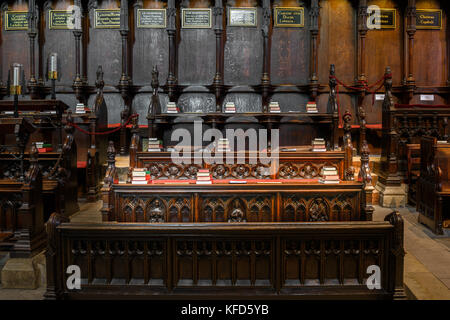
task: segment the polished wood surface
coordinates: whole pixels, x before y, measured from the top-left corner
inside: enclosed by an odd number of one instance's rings
[[[53,215],[47,225],[48,238],[47,259],[47,299],[122,299],[126,298],[169,299],[220,299],[253,297],[268,299],[342,299],[347,298],[370,299],[388,299],[404,297],[403,284],[403,221],[397,212],[386,216],[385,222],[269,223],[226,224],[191,223],[175,224],[120,224],[116,223],[88,224],[63,223],[59,216]],[[72,264],[79,265],[81,269],[81,290],[67,290],[66,285],[66,267]],[[368,266],[374,264],[381,266],[381,289],[369,290],[365,282],[367,277],[364,272]]]
[[[420,156],[421,160],[420,169],[420,176],[417,183],[417,211],[419,211],[419,222],[428,226],[431,230],[437,234],[443,234],[443,228],[450,226],[449,206],[450,202],[450,143],[438,143],[436,138],[427,136],[421,138],[421,147]]]

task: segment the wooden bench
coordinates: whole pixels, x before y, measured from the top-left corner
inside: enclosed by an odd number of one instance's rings
[[[443,228],[448,228],[450,225],[450,143],[438,143],[437,138],[427,136],[421,138],[421,155],[420,176],[417,183],[417,211],[419,211],[419,222],[423,223],[433,230],[437,234],[443,234]]]
[[[267,223],[225,224],[192,223],[172,224],[129,224],[111,223],[89,224],[61,223],[61,217],[54,214],[47,224],[48,239],[47,260],[47,299],[230,299],[254,298],[275,299],[383,299],[404,298],[403,283],[403,221],[397,212],[386,216],[385,222]],[[68,275],[66,271],[69,265],[78,265],[81,270],[81,290],[69,290],[66,285]],[[368,266],[378,266],[381,273],[380,289],[368,289],[367,280],[374,271],[368,271]]]

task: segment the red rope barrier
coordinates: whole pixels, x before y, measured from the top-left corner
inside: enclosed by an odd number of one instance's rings
[[[366,80],[358,80],[358,83],[362,84],[364,86],[360,87],[355,87],[347,85],[340,80],[335,76],[330,76],[331,79],[335,79],[337,83],[336,88],[336,96],[338,108],[339,122],[340,127],[342,124],[342,120],[340,116],[340,112],[339,91],[339,85],[341,85],[347,89],[350,90],[360,91],[363,89],[367,91],[368,91],[368,93],[372,95],[372,105],[374,104],[375,98],[375,93],[379,90],[381,89],[384,84],[383,81],[387,78],[389,78],[393,75],[389,74],[385,74],[383,77],[371,85],[369,86]],[[369,90],[374,87],[379,84],[380,84],[378,88],[373,91]]]
[[[132,119],[138,117],[138,114],[132,114],[124,124],[119,126],[119,127],[112,130],[107,131],[103,132],[92,132],[85,130],[74,123],[69,123],[67,124],[86,134],[91,135],[106,135],[111,134],[118,131],[123,128],[127,126]]]

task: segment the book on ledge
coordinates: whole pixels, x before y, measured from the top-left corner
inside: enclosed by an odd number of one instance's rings
[[[227,102],[225,106],[225,113],[235,113],[236,111],[235,105],[234,102]]]
[[[177,107],[175,102],[168,102],[167,105],[167,113],[177,113],[179,112],[179,108]]]
[[[326,152],[326,144],[324,139],[322,138],[315,138],[312,142],[312,151],[315,152]]]
[[[323,176],[319,179],[319,183],[328,184],[338,184],[340,183],[339,176],[338,172],[336,168],[331,166],[324,166],[321,171],[321,176]]]
[[[35,142],[36,148],[37,148],[39,153],[53,152],[52,144],[50,144],[42,142]]]
[[[318,113],[317,104],[314,102],[308,102],[306,106],[306,112],[309,113]]]
[[[90,112],[90,109],[87,107],[82,103],[78,103],[76,106],[75,113],[78,114],[87,114],[85,113]]]
[[[150,172],[145,168],[134,168],[132,174],[132,179],[131,184],[148,184],[148,183],[150,180]]]
[[[197,173],[196,185],[197,184],[212,184],[211,176],[209,170],[210,169],[199,169]]]
[[[280,107],[278,102],[270,102],[269,107],[269,112],[274,113],[280,113],[281,111]]]
[[[163,145],[162,140],[158,140],[157,138],[148,138],[148,142],[147,151],[150,152],[158,152],[162,151],[163,147]]]

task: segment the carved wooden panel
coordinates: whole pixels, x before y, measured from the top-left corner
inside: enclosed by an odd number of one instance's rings
[[[182,225],[172,224],[160,227],[116,224],[75,226],[67,224],[56,229],[62,237],[52,238],[51,247],[62,254],[50,256],[46,264],[55,268],[55,276],[49,279],[49,292],[59,299],[62,292],[69,297],[99,298],[105,295],[120,297],[126,289],[128,297],[152,298],[156,296],[188,297],[213,294],[217,297],[227,298],[247,295],[286,298],[295,295],[298,299],[315,297],[340,298],[353,298],[392,299],[394,292],[402,295],[403,277],[401,270],[403,264],[402,229],[400,220],[393,225],[388,222],[333,224],[240,224],[230,228],[225,224],[209,225],[199,228],[191,224]],[[67,278],[66,269],[70,264],[80,265],[82,280],[81,290],[68,290],[64,285]],[[366,285],[367,269],[370,265],[380,265],[382,290],[369,290]],[[362,229],[371,229],[368,234]],[[84,236],[76,233],[82,231]]]
[[[48,56],[52,53],[58,53],[58,62],[61,67],[60,78],[56,83],[57,86],[71,87],[74,79],[75,71],[75,42],[72,30],[68,30],[50,29],[49,14],[50,10],[59,10],[63,11],[68,10],[69,6],[73,5],[73,1],[58,1],[54,0],[44,2],[44,11],[43,15],[44,19],[44,40],[42,61],[43,65],[43,78],[46,79],[47,62]],[[50,81],[46,81],[46,85],[50,87]]]
[[[151,73],[153,66],[157,65],[159,73],[159,83],[164,84],[167,78],[169,62],[168,59],[168,36],[166,28],[137,28],[137,10],[142,9],[158,9],[167,8],[167,1],[143,0],[145,1],[137,1],[133,7],[133,14],[130,21],[130,36],[133,37],[132,46],[132,52],[133,56],[131,68],[131,72],[134,85],[150,86],[151,78]],[[147,104],[145,111],[149,108]]]
[[[106,86],[117,85],[120,79],[121,73],[121,55],[122,51],[121,42],[121,36],[118,29],[95,29],[95,9],[120,9],[120,1],[114,0],[97,0],[99,1],[90,0],[88,5],[89,11],[89,21],[87,57],[87,74],[90,85],[94,85],[96,77],[96,72],[98,65],[102,65],[104,72],[104,80]],[[115,108],[115,113],[121,109],[122,102],[118,104],[114,103]]]
[[[1,11],[2,26],[1,27],[1,56],[2,79],[5,85],[8,78],[8,72],[12,63],[18,63],[23,65],[26,79],[28,80],[30,76],[29,69],[29,38],[26,30],[5,31],[5,11],[28,11],[28,1],[10,1],[3,1],[0,7]]]
[[[447,39],[449,38],[448,29],[448,21],[445,16],[445,10],[443,10],[442,21],[442,25],[440,30],[418,29],[414,36],[414,72],[416,84],[420,86],[445,86],[448,79],[448,63],[447,52],[449,43]],[[436,9],[434,10],[444,9],[443,2],[436,0],[416,0],[416,10],[425,9]]]
[[[179,83],[187,85],[204,85],[211,84],[213,80],[215,71],[215,37],[213,29],[186,29],[182,28],[180,31],[180,40],[178,52],[178,75]]]
[[[278,193],[276,191],[258,194],[258,185],[248,192],[244,192],[236,187],[232,192],[228,192],[218,195],[205,191],[199,194],[193,192],[188,192],[189,186],[181,186],[182,193],[164,193],[156,192],[150,195],[144,192],[138,192],[134,194],[117,193],[113,196],[117,199],[114,205],[114,216],[112,220],[120,222],[151,222],[155,223],[172,222],[224,222],[233,223],[256,222],[273,222],[278,221],[293,222],[358,221],[364,217],[362,191],[357,192],[342,190],[338,192],[330,189],[325,193],[309,190],[295,192],[291,191]]]
[[[307,84],[309,80],[310,43],[309,20],[309,10],[305,5],[304,10],[304,27],[300,28],[280,27],[273,27],[272,31],[271,60],[271,82],[274,84]],[[275,1],[273,8],[284,5],[280,1]],[[299,6],[300,1],[290,1],[290,7],[295,7],[292,3],[296,2],[295,6]]]
[[[226,39],[224,53],[224,79],[226,85],[259,85],[262,74],[263,54],[263,39],[261,29],[262,10],[259,5],[257,8],[257,27],[245,27],[227,26],[226,31]],[[227,8],[237,6],[239,1],[230,0],[226,2]],[[257,1],[252,1],[256,7]],[[240,106],[236,103],[236,107]]]

